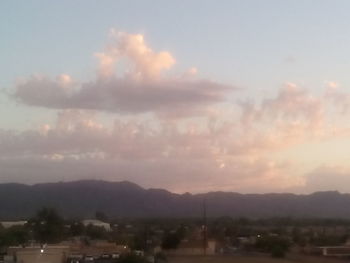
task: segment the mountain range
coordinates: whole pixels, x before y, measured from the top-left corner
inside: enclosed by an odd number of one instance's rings
[[[350,218],[350,194],[342,194],[336,191],[318,192],[307,195],[300,195],[287,193],[277,194],[243,194],[231,192],[211,192],[203,194],[177,194],[161,189],[145,189],[131,182],[111,182],[92,180],[52,183],[29,185],[12,183],[6,184],[0,184],[0,220],[21,219],[32,217],[41,207],[53,207],[64,217],[84,218],[93,217],[96,211],[101,211],[111,218],[124,217],[202,217],[204,204],[209,217],[225,216],[258,218],[275,217],[310,217],[333,218]]]

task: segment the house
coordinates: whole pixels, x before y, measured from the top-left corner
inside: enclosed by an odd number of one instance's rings
[[[61,263],[65,261],[70,252],[70,248],[67,246],[49,245],[47,246],[41,246],[19,247],[9,247],[7,253],[11,257],[15,259],[17,263]]]
[[[330,246],[328,247],[320,247],[323,256],[344,257],[349,257],[350,255],[350,247],[344,246]]]
[[[85,227],[89,225],[105,228],[104,229],[109,232],[111,231],[111,227],[110,224],[99,220],[93,219],[85,219],[87,220],[83,220],[82,223]]]
[[[14,226],[23,226],[29,222],[25,221],[1,221],[0,224],[3,228],[8,229],[6,228],[10,228]]]
[[[113,254],[118,255],[130,252],[129,246],[125,245],[119,245],[115,243],[109,242],[105,240],[90,240],[87,245],[85,242],[76,242],[78,241],[71,242],[70,247],[70,257],[74,255],[91,255],[95,257],[98,257],[104,254],[113,255]]]

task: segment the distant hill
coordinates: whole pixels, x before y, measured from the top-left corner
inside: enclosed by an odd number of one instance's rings
[[[40,184],[30,186],[21,184],[0,184],[0,219],[13,219],[26,218],[34,215],[37,210],[45,206],[54,207],[64,216],[82,218],[92,217],[96,211],[102,211],[110,217],[198,217],[202,215],[203,200],[206,200],[208,216],[241,216],[258,218],[263,217],[288,216],[295,217],[329,217],[350,218],[350,194],[341,194],[337,192],[318,192],[308,195],[282,194],[243,194],[228,192],[212,192],[204,194],[176,194],[160,189],[145,189],[135,184],[128,182],[111,182],[89,180],[82,181]]]

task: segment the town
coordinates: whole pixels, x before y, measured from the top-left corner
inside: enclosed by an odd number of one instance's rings
[[[256,260],[279,259],[306,262],[314,260],[338,260],[350,258],[350,220],[340,219],[318,219],[306,218],[302,219],[286,218],[255,219],[226,217],[212,218],[110,218],[103,212],[97,211],[93,219],[63,219],[56,210],[51,208],[42,208],[34,217],[20,221],[0,221],[0,247],[1,255],[0,262],[9,263],[38,263],[45,262],[56,263],[111,262],[147,262],[151,263],[176,262],[187,262],[186,259],[193,263],[209,257],[216,262],[229,262],[233,260],[237,262],[249,262],[240,259],[252,259]]]

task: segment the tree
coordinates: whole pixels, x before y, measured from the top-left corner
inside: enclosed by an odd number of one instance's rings
[[[80,222],[75,222],[70,225],[70,232],[72,236],[80,236],[84,234],[85,229],[84,225]]]
[[[64,222],[57,212],[52,208],[43,208],[38,211],[35,217],[31,220],[33,227],[35,238],[39,241],[43,243],[54,243],[59,241],[63,238],[64,230]]]
[[[256,243],[256,247],[260,250],[264,252],[270,253],[272,257],[284,257],[290,246],[290,241],[286,238],[279,236],[271,236],[267,235],[269,236],[263,236],[259,238],[258,239]]]
[[[96,219],[102,221],[106,222],[107,220],[108,222],[108,218],[107,216],[104,212],[100,211],[96,211],[95,216]]]
[[[103,239],[107,238],[107,233],[105,229],[105,228],[99,226],[95,226],[90,224],[85,228],[86,230],[86,235],[92,239]]]
[[[167,258],[165,254],[161,252],[158,252],[155,256],[155,262],[158,263],[165,263],[167,262]]]
[[[7,229],[1,228],[0,231],[0,247],[15,246],[21,245],[26,243],[29,239],[30,235],[29,233],[29,229],[25,226],[13,226]]]
[[[169,233],[165,235],[162,242],[162,248],[165,249],[176,249],[178,246],[181,240],[177,233]]]

